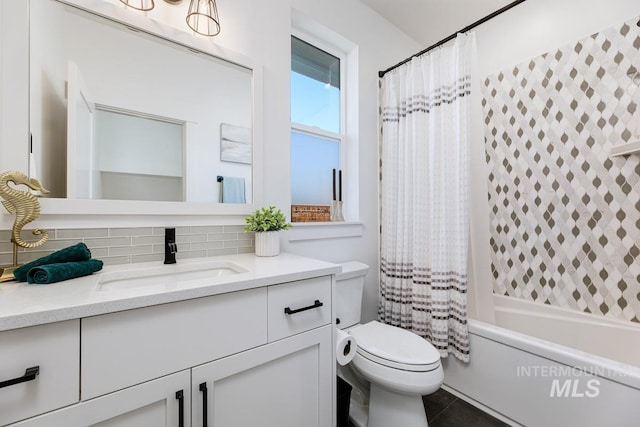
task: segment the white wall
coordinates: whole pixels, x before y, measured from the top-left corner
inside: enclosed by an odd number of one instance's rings
[[[614,24],[620,23],[640,14],[640,2],[633,0],[530,0],[521,4],[477,28],[476,32],[479,58],[479,74],[483,77],[519,63],[599,31]]]

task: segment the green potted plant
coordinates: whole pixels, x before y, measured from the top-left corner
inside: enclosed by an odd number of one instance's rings
[[[286,218],[282,211],[274,206],[270,206],[266,208],[261,208],[255,211],[249,216],[245,218],[246,226],[244,227],[245,231],[255,232],[255,254],[258,256],[275,256],[279,254],[280,250],[280,246],[279,231],[290,228],[292,224],[286,222]]]

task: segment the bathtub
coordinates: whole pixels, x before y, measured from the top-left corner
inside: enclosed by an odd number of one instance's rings
[[[471,363],[464,364],[451,357],[442,360],[445,371],[444,388],[512,425],[555,427],[638,426],[640,422],[640,325],[631,324],[500,296],[494,296],[497,326],[470,319],[469,328],[471,347]]]

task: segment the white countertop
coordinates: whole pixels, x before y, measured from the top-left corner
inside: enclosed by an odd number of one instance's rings
[[[27,284],[26,282],[8,282],[0,284],[0,331],[97,315],[231,292],[337,273],[341,271],[341,265],[285,253],[275,257],[258,257],[253,254],[230,255],[180,260],[175,264],[165,265],[160,262],[156,262],[110,266],[93,275],[46,285]],[[107,290],[101,286],[101,281],[106,277],[149,268],[158,268],[171,273],[195,264],[215,262],[216,261],[233,263],[248,271],[219,277],[192,279],[177,283]]]

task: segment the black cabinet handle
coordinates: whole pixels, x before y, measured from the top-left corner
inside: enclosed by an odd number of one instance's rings
[[[208,391],[206,382],[199,384],[199,389],[202,393],[202,405],[203,409],[202,411],[203,423],[203,427],[207,427],[207,422],[208,414],[207,410],[208,400],[207,395],[208,397]]]
[[[183,390],[180,390],[176,392],[175,396],[179,403],[178,426],[179,427],[184,427],[184,395]]]
[[[324,306],[323,305],[323,303],[319,300],[315,300],[314,304],[309,306],[293,310],[289,307],[284,308],[284,313],[288,315],[290,315],[304,311],[320,307]]]
[[[34,380],[39,373],[39,366],[27,368],[24,375],[20,377],[0,382],[0,388],[8,387],[14,385],[25,382]]]

